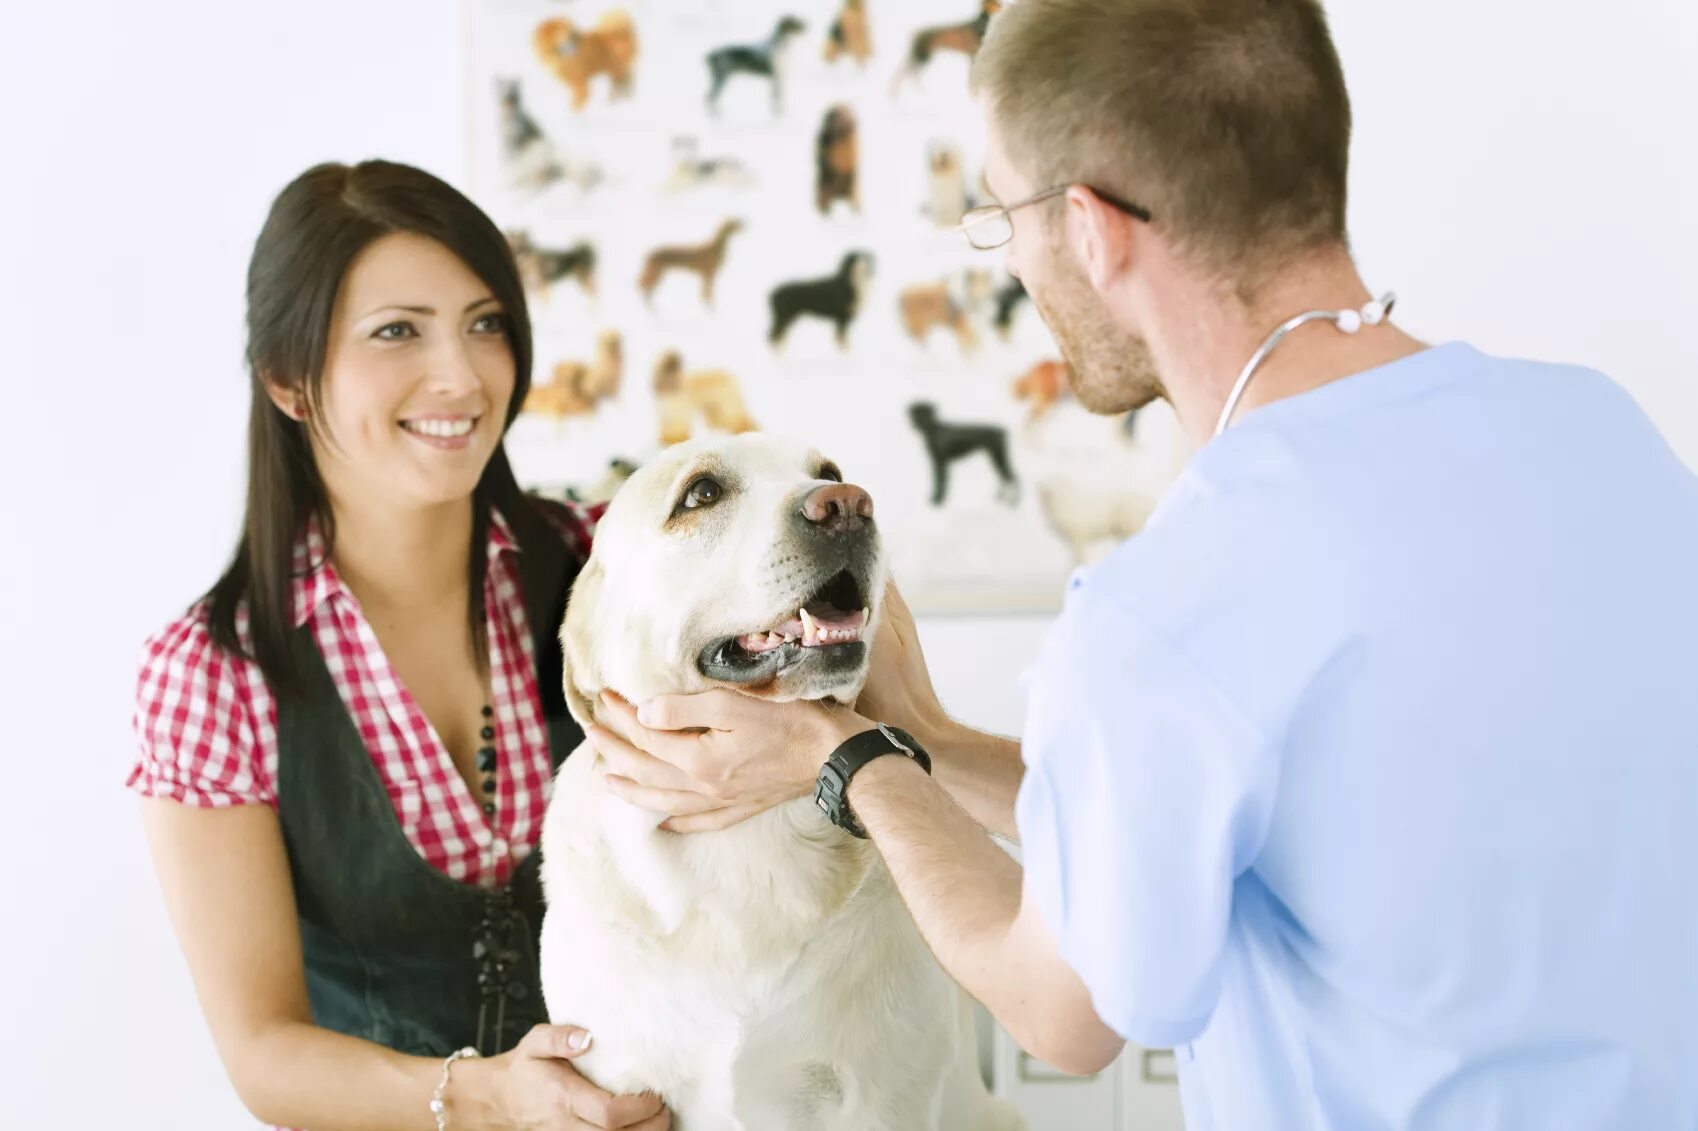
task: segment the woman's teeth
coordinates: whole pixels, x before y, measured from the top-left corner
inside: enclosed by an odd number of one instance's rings
[[[432,419],[411,421],[403,420],[400,425],[405,429],[423,435],[444,438],[454,438],[464,436],[470,433],[476,425],[476,420],[471,418],[463,418],[454,420]]]

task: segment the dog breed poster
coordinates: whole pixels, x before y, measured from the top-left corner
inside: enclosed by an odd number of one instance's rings
[[[1138,531],[1185,456],[1170,411],[1159,402],[1126,419],[1094,418],[1072,399],[1058,349],[999,251],[974,251],[954,228],[963,210],[983,202],[981,117],[968,89],[969,61],[997,0],[575,0],[468,0],[464,12],[470,160],[463,183],[510,237],[524,276],[536,335],[534,390],[507,441],[519,477],[534,490],[597,498],[668,445],[693,435],[758,429],[825,447],[873,497],[894,575],[918,613],[1046,612],[1056,608],[1068,574]]]

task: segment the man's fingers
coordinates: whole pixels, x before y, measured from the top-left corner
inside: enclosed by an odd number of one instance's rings
[[[641,725],[655,731],[704,730],[732,730],[749,717],[751,706],[762,701],[729,690],[715,689],[695,694],[659,696],[641,703],[636,715]]]
[[[677,813],[661,824],[668,831],[684,834],[716,831],[733,826],[771,808],[775,802],[757,802],[710,808],[694,813]]]
[[[696,814],[724,806],[724,801],[703,793],[655,789],[615,776],[607,778],[607,787],[615,796],[639,808],[671,817]]]
[[[662,758],[651,755],[620,736],[600,726],[593,725],[586,730],[586,735],[606,762],[610,775],[617,775],[649,788],[676,791],[693,791],[697,784],[682,770]]]

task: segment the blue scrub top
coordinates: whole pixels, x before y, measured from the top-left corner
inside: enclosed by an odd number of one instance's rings
[[[1592,370],[1493,358],[1450,343],[1249,412],[1194,457],[1145,531],[1072,581],[1063,613],[1027,680],[1026,774],[1017,809],[1028,891],[1109,1026],[1145,1046],[1177,1046],[1188,1130],[1409,1128],[1654,1129],[1698,1127],[1698,483],[1622,389]]]

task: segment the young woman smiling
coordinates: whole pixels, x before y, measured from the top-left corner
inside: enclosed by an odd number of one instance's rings
[[[531,500],[518,487],[501,442],[530,384],[531,337],[520,279],[502,233],[460,192],[416,168],[373,161],[310,168],[277,197],[252,254],[248,275],[249,465],[245,524],[231,565],[203,599],[146,643],[138,684],[135,725],[141,753],[128,782],[142,797],[155,868],[204,1012],[235,1090],[260,1120],[321,1130],[666,1128],[670,1117],[652,1096],[608,1096],[577,1075],[568,1062],[590,1042],[584,1030],[548,1024],[535,965],[542,904],[534,850],[554,769],[581,738],[563,706],[556,629],[597,515]]]

